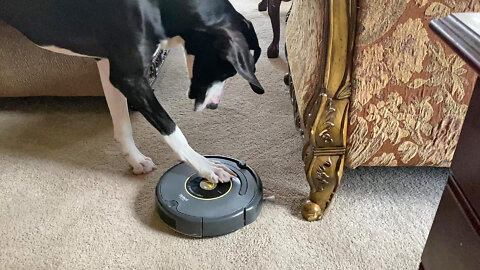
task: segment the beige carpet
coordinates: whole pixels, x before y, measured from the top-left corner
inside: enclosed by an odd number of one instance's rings
[[[156,85],[158,97],[183,130],[193,147],[203,154],[221,154],[243,159],[257,170],[268,193],[277,195],[275,203],[266,203],[262,213],[255,223],[230,235],[211,239],[190,239],[174,233],[161,222],[154,209],[154,188],[160,176],[177,161],[152,127],[137,112],[132,116],[137,146],[157,163],[159,169],[146,176],[133,176],[112,138],[112,126],[105,101],[101,98],[60,98],[0,99],[0,269],[389,269],[416,269],[445,181],[445,170],[428,168],[363,168],[347,171],[334,208],[323,221],[311,223],[302,220],[299,213],[299,205],[309,191],[302,170],[301,151],[302,143],[293,123],[292,110],[282,76],[286,69],[284,60],[269,60],[263,54],[258,66],[259,78],[266,90],[265,96],[256,96],[239,77],[229,80],[224,98],[218,110],[199,113],[192,112],[192,102],[184,97],[188,82],[180,50],[173,50]],[[256,26],[264,49],[272,38],[268,14],[256,12],[257,0],[236,0],[235,4]],[[287,3],[281,10],[284,17],[287,9]]]

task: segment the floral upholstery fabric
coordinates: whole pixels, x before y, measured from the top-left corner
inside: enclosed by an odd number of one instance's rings
[[[445,16],[454,12],[480,11],[480,0],[359,0],[358,27],[355,51],[349,126],[348,128],[346,165],[350,167],[365,166],[449,166],[455,150],[477,74],[471,69],[431,31],[428,25],[432,19]]]
[[[292,2],[292,7],[286,28],[286,45],[288,53],[288,62],[290,67],[292,79],[294,83],[299,115],[302,119],[307,103],[313,98],[313,93],[312,89],[319,89],[322,85],[322,72],[324,59],[323,58],[324,43],[325,43],[323,35],[325,5],[324,0],[296,0]]]

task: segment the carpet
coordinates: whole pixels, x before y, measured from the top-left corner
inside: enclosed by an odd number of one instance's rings
[[[333,209],[323,221],[308,223],[301,218],[299,207],[309,191],[304,175],[301,157],[302,141],[295,128],[288,92],[282,81],[286,68],[283,50],[279,59],[269,60],[264,53],[257,66],[258,76],[267,92],[261,97],[253,93],[246,82],[237,76],[227,82],[225,95],[217,111],[193,112],[193,103],[184,96],[189,84],[181,50],[176,49],[171,52],[155,86],[156,95],[183,131],[193,148],[203,154],[220,154],[242,159],[257,170],[263,181],[266,193],[276,195],[276,202],[266,202],[262,212],[256,222],[232,234],[212,239],[192,239],[173,232],[160,220],[155,211],[154,188],[160,176],[178,161],[155,130],[137,113],[131,113],[137,147],[156,162],[158,169],[150,174],[142,176],[133,175],[113,139],[112,124],[104,98],[40,98],[0,99],[0,269],[389,269],[416,269],[446,180],[446,170],[431,168],[369,168],[347,169]],[[272,35],[268,14],[256,11],[257,0],[234,0],[234,5],[254,23],[265,52]],[[282,6],[282,19],[288,8],[288,3]]]

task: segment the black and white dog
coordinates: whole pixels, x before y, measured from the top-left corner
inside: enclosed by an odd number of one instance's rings
[[[227,0],[0,0],[0,19],[16,28],[37,45],[49,50],[66,54],[96,58],[106,98],[114,124],[114,137],[121,145],[122,151],[136,174],[147,173],[155,169],[155,164],[137,149],[132,136],[132,130],[127,107],[127,100],[159,131],[167,143],[180,158],[194,168],[202,176],[214,182],[225,182],[230,180],[234,173],[221,164],[211,162],[192,149],[182,133],[155,97],[147,79],[147,75],[152,56],[159,43],[163,50],[176,45],[183,45],[191,84],[187,97],[195,100],[194,110],[200,111],[205,108],[214,109],[218,106],[226,79],[238,73],[249,82],[254,92],[262,95],[264,91],[255,75],[255,64],[261,52],[253,25],[234,9]]]

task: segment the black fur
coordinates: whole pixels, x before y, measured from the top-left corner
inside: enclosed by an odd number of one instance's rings
[[[222,81],[238,73],[248,81],[255,92],[261,94],[263,89],[255,76],[255,64],[261,52],[253,25],[234,9],[228,0],[6,0],[0,0],[0,19],[15,27],[36,44],[43,46],[52,45],[86,55],[109,59],[111,68],[110,73],[110,80],[127,98],[129,103],[139,110],[152,125],[163,135],[169,135],[175,130],[175,124],[157,100],[148,84],[147,75],[152,56],[160,40],[178,36],[184,39],[188,54],[195,55],[194,70],[189,96],[197,103],[203,102],[207,88],[216,81]],[[249,50],[255,51],[253,57]]]

